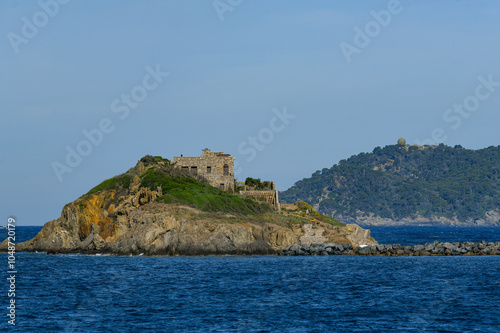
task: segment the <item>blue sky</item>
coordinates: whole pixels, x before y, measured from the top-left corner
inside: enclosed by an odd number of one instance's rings
[[[179,156],[198,156],[205,147],[233,154],[239,163],[239,180],[249,176],[276,181],[279,190],[285,190],[299,180],[354,154],[372,151],[374,147],[394,144],[399,137],[405,137],[410,144],[437,139],[447,144],[476,149],[500,144],[500,69],[500,2],[483,0],[288,1],[247,0],[193,1],[28,1],[6,0],[0,2],[0,90],[2,106],[0,167],[2,171],[0,206],[4,225],[9,216],[15,216],[19,225],[40,225],[59,216],[63,207],[103,180],[126,171],[144,155]],[[68,148],[86,155],[66,162]],[[345,44],[357,50],[346,57]],[[467,110],[453,109],[454,104],[467,104]],[[83,133],[94,133],[92,144]]]

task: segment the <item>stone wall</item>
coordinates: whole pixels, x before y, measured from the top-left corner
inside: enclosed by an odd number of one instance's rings
[[[223,152],[211,152],[209,149],[205,149],[202,156],[196,157],[174,157],[174,166],[178,168],[183,169],[192,173],[202,176],[207,179],[212,186],[225,190],[234,189],[234,157],[228,154],[224,154]]]
[[[311,224],[305,224],[303,228],[304,228],[304,236],[300,237],[300,240],[301,244],[318,244],[325,243],[329,240],[327,238],[323,236],[324,230],[323,228],[319,228],[313,229],[313,225]]]
[[[364,229],[355,224],[347,224],[346,227],[347,227],[349,231],[353,231],[354,232],[347,236],[347,237],[352,244],[363,245],[367,243],[366,240],[369,240],[371,236],[371,231],[368,229]]]
[[[239,192],[240,195],[247,196],[259,201],[268,203],[270,205],[277,210],[280,211],[280,207],[278,193],[280,193],[276,190],[244,190]]]

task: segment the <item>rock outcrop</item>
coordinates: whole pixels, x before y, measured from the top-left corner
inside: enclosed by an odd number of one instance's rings
[[[294,228],[289,228],[268,222],[244,221],[227,216],[220,218],[205,218],[206,213],[187,207],[135,200],[139,198],[155,198],[154,194],[141,190],[145,195],[134,196],[131,200],[126,200],[115,211],[107,200],[112,200],[114,196],[113,192],[94,195],[86,200],[78,200],[65,206],[59,219],[48,222],[36,237],[26,242],[17,245],[17,251],[35,251],[53,253],[107,253],[119,255],[137,254],[154,255],[263,255],[274,254],[292,244],[300,244],[303,237],[312,227],[308,224]],[[326,232],[320,228],[317,229],[325,240],[334,239],[349,243],[349,236],[353,231],[346,228],[344,236],[338,235],[337,231]],[[0,250],[6,251],[6,241],[0,244]],[[134,207],[134,203],[144,203],[138,207]],[[365,240],[369,243],[374,241]]]
[[[114,210],[112,202],[116,194],[111,191],[93,195],[85,199],[80,199],[65,206],[59,219],[48,222],[35,238],[26,242],[17,244],[17,251],[35,251],[53,253],[84,253],[88,254],[105,253],[120,255],[136,254],[157,255],[263,255],[275,254],[293,244],[301,244],[301,240],[309,240],[308,235],[314,227],[310,224],[300,225],[291,228],[266,221],[262,222],[256,217],[246,221],[243,217],[225,216],[215,216],[190,207],[149,202],[156,194],[140,189],[137,194],[125,200]],[[325,235],[317,237],[328,241],[336,241],[350,244],[352,239],[359,240],[355,235],[357,228],[338,227],[331,229],[314,226],[315,234]],[[0,251],[6,251],[6,241],[0,244]],[[376,244],[372,238],[365,240],[361,243]]]
[[[95,194],[84,200],[78,200],[65,206],[59,219],[48,222],[35,238],[26,242],[17,244],[17,251],[35,251],[53,253],[107,253],[119,255],[137,254],[156,255],[263,255],[275,254],[293,244],[301,244],[301,240],[308,240],[307,234],[313,229],[311,224],[289,228],[269,222],[259,223],[258,219],[248,221],[230,216],[214,217],[206,217],[207,213],[188,207],[141,201],[141,198],[154,198],[156,194],[141,190],[132,197],[124,201],[115,210],[108,201],[114,199],[114,192]],[[321,239],[338,241],[349,243],[355,231],[350,228],[336,228],[331,230],[315,227],[316,233],[322,233]],[[7,243],[3,242],[0,246],[0,251],[5,251]],[[363,243],[377,244],[372,239],[366,239]]]
[[[52,253],[107,253],[120,255],[135,254],[158,255],[212,255],[275,254],[277,250],[299,241],[299,234],[283,227],[267,223],[261,225],[237,222],[232,223],[214,219],[204,219],[203,213],[190,208],[156,203],[148,203],[136,209],[123,210],[114,218],[95,212],[96,206],[82,208],[81,201],[65,205],[60,219],[48,222],[34,239],[17,245],[17,251],[36,251]],[[92,199],[95,205],[101,203],[98,196]],[[0,245],[0,250],[6,250],[6,241]],[[95,214],[86,215],[91,211]]]

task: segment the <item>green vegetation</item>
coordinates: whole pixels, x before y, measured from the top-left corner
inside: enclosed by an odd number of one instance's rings
[[[270,189],[271,187],[271,182],[267,181],[262,182],[260,179],[261,178],[256,179],[249,177],[245,179],[245,185],[246,185],[256,190],[261,190]]]
[[[370,153],[362,153],[342,161],[330,168],[315,172],[311,178],[303,179],[281,194],[281,199],[289,203],[304,200],[319,206],[319,212],[330,215],[334,212],[338,215],[355,218],[360,212],[373,213],[379,217],[398,219],[420,215],[426,217],[439,216],[451,218],[456,217],[460,220],[483,218],[488,210],[500,211],[500,146],[476,150],[465,149],[460,146],[450,147],[442,145],[425,147],[392,145],[383,148],[377,147]]]
[[[79,202],[78,205],[81,212],[83,212],[86,208],[86,204],[82,202]]]
[[[306,216],[308,215],[312,217],[317,220],[324,222],[329,223],[335,226],[345,226],[345,224],[341,222],[334,218],[326,216],[314,210],[311,205],[303,201],[299,201],[295,203],[297,206],[301,216]]]
[[[243,198],[227,193],[189,176],[172,167],[158,166],[160,167],[148,169],[141,177],[141,187],[148,187],[154,191],[159,185],[162,189],[163,195],[157,199],[158,202],[183,204],[192,206],[201,210],[241,214],[245,215],[250,214],[260,214],[271,210],[268,205],[259,203],[249,198]]]
[[[155,156],[147,155],[140,159],[141,163],[142,162],[147,166],[151,164],[155,164],[159,162],[165,162],[170,163],[170,160],[164,158],[160,156]]]
[[[121,190],[120,195],[126,195],[130,190],[130,184],[135,175],[140,177],[140,187],[145,187],[155,190],[159,187],[161,187],[163,195],[156,199],[158,202],[188,205],[204,211],[248,215],[259,215],[264,213],[271,212],[271,208],[266,204],[260,203],[254,200],[237,196],[220,190],[209,185],[203,177],[198,176],[194,176],[182,170],[174,168],[170,163],[170,161],[159,156],[153,156],[147,155],[140,160],[145,166],[149,167],[144,173],[140,174],[137,169],[132,169],[123,174],[104,181],[100,184],[90,190],[87,194],[92,194],[104,190],[108,190],[112,189]]]
[[[122,174],[122,175],[114,177],[110,179],[104,181],[100,184],[90,190],[87,194],[92,194],[102,190],[117,189],[120,187],[127,189],[129,188],[132,177],[132,175],[126,174]]]
[[[300,226],[300,227],[306,224],[311,224],[311,220],[308,218],[292,215],[274,215],[274,220],[270,221],[279,225],[283,225],[288,227],[295,226]]]

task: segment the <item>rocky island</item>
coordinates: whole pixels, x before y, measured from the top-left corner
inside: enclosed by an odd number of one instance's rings
[[[208,160],[215,161],[213,166],[204,166],[204,173],[198,165],[193,173],[194,166],[189,169],[161,157],[145,156],[132,168],[125,173],[104,181],[74,201],[65,205],[59,218],[47,223],[34,239],[16,245],[16,251],[35,251],[51,253],[71,253],[127,255],[265,255],[278,254],[292,244],[332,243],[359,245],[378,245],[369,232],[353,224],[347,225],[317,212],[304,202],[280,207],[278,202],[271,202],[270,190],[262,192],[263,198],[259,201],[257,187],[246,196],[236,183],[227,182],[228,177],[233,177],[233,166],[227,154],[218,155],[205,151]],[[226,162],[219,167],[214,156],[224,158]],[[7,240],[0,244],[0,251],[7,251]],[[251,183],[248,187],[262,185]],[[214,187],[214,181],[221,186]]]

